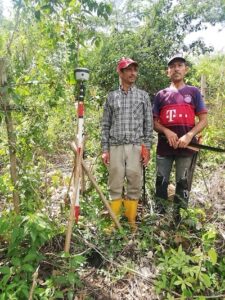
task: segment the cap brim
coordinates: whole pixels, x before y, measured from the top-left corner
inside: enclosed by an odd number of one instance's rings
[[[170,60],[169,60],[167,64],[168,66],[175,61],[181,61],[185,63],[186,63],[186,60],[182,57],[176,56],[178,57],[174,57]]]
[[[133,62],[129,63],[124,67],[119,70],[124,69],[125,69],[129,67],[130,65],[134,65],[138,66],[138,63],[136,62]]]

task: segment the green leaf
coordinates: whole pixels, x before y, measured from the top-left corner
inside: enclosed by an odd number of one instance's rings
[[[21,265],[21,259],[20,259],[17,257],[13,257],[11,261],[13,265],[17,267]]]
[[[67,299],[69,300],[73,300],[74,298],[74,293],[71,291],[70,290],[67,294]]]
[[[31,230],[30,234],[33,242],[35,242],[37,236],[37,232],[35,231],[33,231]]]
[[[69,282],[71,285],[75,284],[78,279],[79,281],[79,278],[77,274],[72,272],[70,272],[69,274],[68,272],[68,276],[67,274]]]
[[[5,274],[1,280],[1,286],[4,287],[6,285],[8,285],[8,282],[11,277],[11,275],[10,274],[6,274],[6,276]]]
[[[210,277],[206,274],[201,273],[200,276],[199,276],[202,282],[205,286],[205,287],[209,288],[211,286],[211,282]]]
[[[41,14],[40,10],[36,11],[35,12],[35,17],[39,22],[40,20]]]
[[[28,264],[24,264],[22,267],[22,271],[23,270],[26,272],[34,272],[34,270],[33,266]]]
[[[60,299],[64,299],[64,293],[60,291],[56,291],[54,295],[56,299],[57,298],[58,299],[59,298]]]
[[[85,260],[84,256],[78,255],[76,256],[72,258],[71,258],[70,262],[71,266],[76,268],[83,264],[84,263],[86,259]]]
[[[0,273],[6,275],[6,274],[10,274],[10,268],[7,266],[2,266],[4,267],[0,267]]]
[[[183,280],[179,275],[178,278],[174,283],[174,285],[182,285],[184,281]]]
[[[218,258],[216,250],[213,248],[208,251],[208,255],[210,259],[210,260],[214,266],[217,262],[217,256]]]
[[[36,260],[37,258],[37,253],[33,251],[30,251],[25,257],[23,261],[24,262],[31,262]]]

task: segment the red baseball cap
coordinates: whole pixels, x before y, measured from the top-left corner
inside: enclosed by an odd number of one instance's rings
[[[118,72],[123,69],[127,68],[129,65],[134,64],[137,66],[138,66],[138,63],[135,61],[129,58],[122,57],[119,61],[117,65],[117,72]]]

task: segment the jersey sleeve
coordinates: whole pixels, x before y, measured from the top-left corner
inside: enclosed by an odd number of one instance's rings
[[[195,96],[195,114],[198,115],[203,113],[207,113],[207,109],[205,103],[199,90],[196,87]]]

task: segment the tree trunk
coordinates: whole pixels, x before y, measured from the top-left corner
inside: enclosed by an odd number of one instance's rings
[[[206,81],[206,77],[203,73],[201,76],[201,93],[204,100],[206,100],[206,86],[207,88]]]
[[[6,94],[7,89],[6,88],[7,79],[6,68],[6,61],[4,58],[0,58],[0,85],[1,89],[0,96],[0,103],[1,107],[5,114],[5,118],[8,140],[9,151],[10,161],[10,170],[11,178],[13,186],[13,197],[14,209],[16,213],[20,213],[19,202],[20,204],[19,198],[19,194],[17,188],[18,179],[17,170],[16,146],[16,135],[13,126],[12,114],[10,108],[10,104]]]

